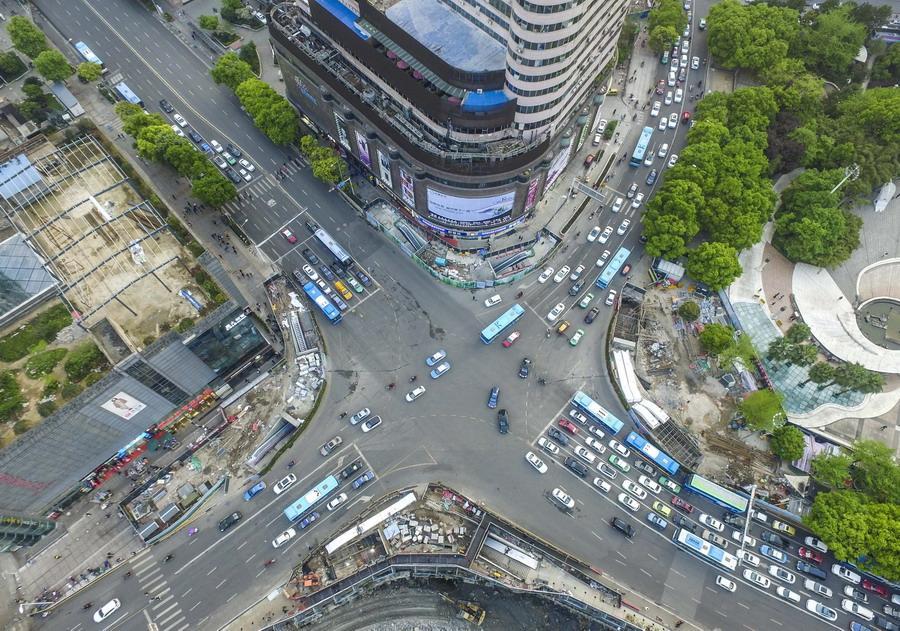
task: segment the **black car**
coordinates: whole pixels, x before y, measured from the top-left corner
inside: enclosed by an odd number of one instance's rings
[[[657,178],[657,171],[656,169],[652,169],[648,175],[646,179],[646,183],[648,186],[652,186],[655,182]]]
[[[235,170],[231,168],[229,168],[224,171],[225,174],[232,183],[236,184],[240,184],[242,180]]]
[[[584,322],[587,324],[591,324],[596,318],[600,311],[600,307],[594,307],[584,316]]]
[[[656,473],[655,469],[651,465],[645,461],[641,459],[634,459],[634,466],[638,469],[642,471],[652,477],[655,477]]]
[[[235,158],[242,158],[242,153],[240,150],[230,143],[226,144],[226,151]]]
[[[575,283],[571,287],[568,292],[570,296],[576,296],[584,286],[584,280],[580,280]]]
[[[555,427],[548,428],[548,433],[549,437],[558,443],[563,446],[568,446],[569,441],[568,437]]]
[[[242,513],[237,511],[227,516],[227,517],[220,521],[218,525],[220,532],[224,532],[236,523],[242,519]]]
[[[329,281],[335,281],[335,276],[331,269],[327,265],[321,264],[319,269],[323,276]]]
[[[506,409],[502,409],[498,411],[498,415],[497,420],[499,433],[504,434],[508,433],[509,425],[509,421],[508,414]]]
[[[776,534],[766,530],[762,530],[761,539],[765,542],[777,547],[783,548],[786,550],[790,550],[790,541]]]
[[[194,142],[198,144],[202,142],[203,142],[203,138],[196,131],[192,130],[190,130],[187,134],[190,139]]]
[[[900,625],[898,625],[890,620],[881,615],[875,614],[874,623],[879,629],[883,629],[885,631],[897,631],[900,629]]]
[[[306,258],[309,263],[313,265],[316,265],[320,263],[320,260],[317,255],[308,248],[304,248],[301,252],[304,258]]]
[[[529,375],[531,360],[527,358],[523,358],[518,374],[519,377],[524,379],[528,377]]]
[[[723,521],[727,524],[732,526],[736,528],[743,529],[745,525],[745,521],[743,517],[736,515],[728,514],[724,516]]]
[[[635,533],[633,526],[624,520],[617,517],[614,517],[611,522],[612,527],[618,530],[628,538],[632,538]]]
[[[311,221],[306,221],[305,224],[307,228],[311,233],[315,233],[319,228],[319,226],[315,223]]]
[[[167,100],[163,99],[158,102],[163,112],[167,113],[171,113],[175,111],[174,107],[173,107]]]
[[[697,532],[696,531],[697,525],[684,516],[679,514],[675,518],[673,521],[675,525],[681,528],[688,530],[693,533]]]
[[[816,566],[801,560],[798,560],[795,567],[797,571],[816,577],[824,581],[828,579],[828,573]]]
[[[573,472],[580,477],[584,478],[587,476],[588,470],[586,466],[582,462],[571,457],[567,457],[565,461],[565,465]]]
[[[341,471],[340,475],[342,479],[346,479],[350,477],[354,473],[362,467],[361,461],[356,461],[346,467]]]
[[[355,274],[359,280],[363,285],[367,287],[371,285],[371,280],[365,273],[360,270],[355,270]]]

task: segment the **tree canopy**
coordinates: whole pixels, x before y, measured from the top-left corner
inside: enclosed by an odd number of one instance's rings
[[[13,16],[7,23],[6,29],[15,48],[30,58],[34,59],[42,52],[49,48],[44,33],[27,18],[20,16]]]
[[[712,323],[705,326],[699,337],[699,341],[702,347],[708,352],[714,355],[719,355],[731,346],[734,342],[734,333],[732,328],[726,325],[718,323]]]
[[[737,258],[737,251],[732,247],[724,243],[716,242],[706,242],[689,252],[688,257],[687,270],[691,277],[717,291],[728,286],[741,274],[742,270]]]
[[[687,24],[687,15],[680,0],[662,0],[655,4],[649,13],[648,22],[649,41],[652,50],[659,54],[671,48],[677,38]]]
[[[254,77],[253,69],[245,61],[241,60],[237,52],[230,51],[219,57],[210,72],[213,79],[217,84],[223,84],[230,88],[232,91],[236,91],[239,85],[245,81]]]
[[[251,116],[257,126],[276,144],[286,145],[295,141],[297,136],[299,121],[296,112],[287,100],[276,92],[266,83],[258,79],[252,78],[241,83],[236,90],[236,94],[244,107]]]
[[[738,408],[744,416],[749,426],[756,430],[767,432],[772,432],[783,424],[786,420],[782,404],[784,398],[782,394],[768,389],[763,389],[752,393],[739,403]]]
[[[63,81],[72,75],[75,72],[61,52],[55,50],[43,50],[34,60],[34,64],[36,71],[49,81]]]
[[[803,456],[805,449],[805,441],[803,432],[794,425],[786,424],[782,426],[775,428],[769,438],[769,445],[771,450],[774,455],[784,461],[790,462],[798,460]]]
[[[76,72],[79,79],[85,82],[91,82],[99,80],[102,75],[102,67],[98,64],[90,62],[82,62],[76,67]]]

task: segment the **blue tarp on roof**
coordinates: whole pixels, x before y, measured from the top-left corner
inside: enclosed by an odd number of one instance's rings
[[[352,10],[337,0],[316,0],[320,5],[331,13],[359,37],[364,40],[368,40],[371,36],[358,26],[359,15],[355,14]]]
[[[466,111],[485,111],[494,109],[507,103],[509,99],[502,89],[501,90],[487,91],[482,93],[472,92],[467,93],[462,105],[462,109]]]
[[[41,175],[32,165],[26,156],[22,154],[0,165],[0,195],[7,200],[37,183],[42,181]]]

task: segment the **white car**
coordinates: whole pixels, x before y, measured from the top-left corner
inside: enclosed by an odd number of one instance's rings
[[[807,610],[829,621],[833,621],[837,620],[837,613],[832,609],[812,599],[808,599],[806,605]]]
[[[841,578],[855,585],[860,583],[861,579],[860,575],[839,564],[836,563],[831,566],[831,572]]]
[[[332,511],[347,501],[348,497],[346,493],[340,493],[339,495],[329,502],[326,505],[327,510]]]
[[[574,508],[576,502],[572,498],[559,488],[554,488],[552,491],[552,497],[564,507],[568,509]]]
[[[679,66],[682,68],[686,68],[688,65],[688,58],[686,54],[682,54],[679,60]],[[686,44],[689,48],[689,42],[684,42],[682,45],[682,49],[683,51]]]
[[[667,106],[672,104],[673,102],[673,92],[671,91],[667,91],[664,98],[664,104]]]
[[[612,306],[615,301],[617,294],[618,293],[614,290],[610,290],[607,297],[605,301],[605,305],[608,306]]]
[[[557,273],[554,277],[554,283],[558,283],[562,282],[569,273],[571,268],[567,265],[564,265]]]
[[[591,243],[595,241],[600,234],[602,230],[599,226],[595,226],[589,233],[587,237],[587,241]]]
[[[644,197],[644,194],[645,193],[641,192],[636,195],[631,204],[632,208],[636,208],[640,207],[643,201]]]
[[[808,536],[804,538],[804,543],[808,546],[813,548],[823,553],[823,554],[828,552],[828,546],[824,542],[814,537]]]
[[[660,101],[655,101],[652,107],[650,114],[651,117],[655,117],[659,115],[660,113],[661,108],[662,104]]]
[[[371,410],[368,408],[364,408],[351,416],[350,421],[351,425],[356,425],[367,418],[371,415]]]
[[[826,586],[816,582],[811,579],[804,579],[804,588],[808,591],[822,596],[827,599],[831,598],[833,594],[832,590]]]
[[[678,120],[678,116],[677,112],[674,112],[670,114],[668,121],[668,126],[670,129],[674,129],[677,125]]]
[[[292,539],[297,534],[295,528],[288,528],[273,539],[272,544],[273,548],[278,548]]]
[[[311,266],[305,263],[302,267],[304,273],[311,281],[315,282],[319,280],[319,276]]]
[[[446,358],[447,354],[445,350],[439,350],[432,355],[426,358],[425,362],[427,366],[432,367],[441,361]]]
[[[93,620],[97,623],[101,623],[121,607],[121,602],[117,599],[112,599],[94,613]]]
[[[587,417],[583,414],[577,411],[577,410],[573,408],[569,410],[569,416],[578,422],[583,425],[587,425]]]
[[[241,167],[238,171],[241,177],[246,181],[250,181],[252,180],[252,176],[249,172],[242,168]]]
[[[801,596],[797,593],[783,586],[779,585],[776,588],[776,592],[778,596],[793,603],[798,604],[801,602]]]
[[[638,479],[639,483],[655,494],[659,494],[662,490],[662,487],[656,482],[645,475],[640,475]]]
[[[668,87],[675,87],[677,80],[677,71],[673,68],[668,75],[667,83]],[[671,101],[668,103],[667,104],[671,104]]]
[[[615,439],[611,439],[608,446],[622,456],[626,458],[630,456],[630,450]]]
[[[612,488],[610,484],[606,481],[599,477],[595,477],[593,481],[594,486],[595,486],[605,493],[608,493]]]
[[[451,369],[451,365],[449,361],[445,361],[440,364],[436,367],[430,372],[430,377],[433,379],[438,379]]]
[[[721,575],[716,575],[716,585],[730,592],[736,592],[736,583],[733,581]]]
[[[624,235],[630,225],[630,220],[628,219],[624,219],[617,230],[617,234],[620,235]]]
[[[673,167],[677,163],[679,156],[676,154],[672,154],[668,162],[668,167]]]
[[[688,38],[688,35],[684,35],[685,39],[685,40],[681,42],[681,53],[685,55],[687,54],[689,50],[690,42]]]
[[[585,269],[585,265],[578,265],[569,276],[570,281],[574,282],[578,280]]]
[[[596,456],[585,448],[577,444],[573,449],[573,453],[578,457],[589,464],[593,466],[596,460]]]
[[[683,91],[681,88],[679,88],[675,90],[674,101],[676,103],[681,103],[683,100]]]
[[[528,462],[538,473],[543,474],[548,471],[548,467],[537,455],[530,451],[525,454],[525,457]]]
[[[595,265],[598,267],[603,267],[611,255],[609,250],[605,250],[597,260]]]
[[[276,495],[279,495],[291,486],[298,480],[295,474],[288,474],[273,486],[273,490]]]
[[[177,126],[179,125],[172,124],[171,127],[174,133],[178,136],[182,138],[186,137],[185,136],[184,132]]]
[[[537,445],[542,449],[554,455],[559,454],[559,447],[545,437],[539,437],[537,441]]]
[[[724,529],[724,524],[707,514],[701,513],[698,519],[699,522],[714,530],[721,533]]]
[[[243,158],[238,160],[238,164],[249,172],[255,171],[255,167],[250,162]]]
[[[605,131],[608,124],[608,123],[607,119],[601,119],[598,123],[595,132],[599,134],[603,134]]]
[[[850,599],[842,599],[841,604],[842,609],[847,612],[869,621],[873,620],[874,614],[871,610],[857,603]]]
[[[757,545],[757,540],[753,537],[749,535],[744,536],[742,531],[738,530],[732,530],[732,539],[735,540],[739,545],[743,539],[745,546],[751,548],[755,548]]]
[[[767,590],[771,585],[771,581],[766,577],[753,570],[746,569],[742,571],[744,579],[754,583]]]
[[[760,567],[760,558],[751,552],[745,549],[738,549],[735,553],[736,556],[741,559],[744,563],[753,567]]]
[[[604,244],[608,241],[610,236],[612,235],[613,229],[611,226],[607,226],[602,233],[598,239],[598,243]]]
[[[217,141],[215,140],[210,140],[209,143],[212,147],[216,153],[222,153],[224,150],[223,146]]]
[[[639,499],[642,500],[646,499],[647,495],[646,491],[635,483],[627,479],[622,482],[623,489],[624,489]]]
[[[548,267],[539,275],[538,282],[542,284],[546,282],[554,273],[554,267]]]
[[[757,521],[763,524],[768,524],[768,516],[764,513],[760,511],[752,510],[752,518]]]
[[[553,322],[556,320],[565,309],[565,303],[559,303],[554,306],[552,310],[548,313],[547,317],[548,321]]]
[[[619,502],[633,512],[637,512],[640,507],[639,503],[632,497],[626,493],[620,493],[617,498]]]
[[[613,204],[611,208],[611,212],[618,213],[621,209],[624,203],[624,199],[621,197],[617,197]]]
[[[413,390],[408,393],[405,398],[407,402],[412,402],[423,395],[426,392],[426,388],[423,386],[419,386]]]
[[[187,126],[187,122],[181,115],[177,113],[173,115],[173,118],[178,125],[179,127],[183,128]]]
[[[769,575],[787,584],[794,584],[796,580],[796,576],[792,573],[774,564],[769,566],[768,571]]]
[[[502,299],[499,294],[495,294],[484,301],[484,305],[488,308],[496,305],[501,303]]]
[[[698,56],[693,56],[691,60],[691,62],[690,66],[692,70],[698,70],[700,66],[700,60]]]
[[[658,131],[665,131],[667,128],[667,119],[664,115],[660,119],[657,127]]]
[[[606,451],[606,446],[601,443],[597,438],[591,437],[585,438],[585,443],[592,449],[596,452],[603,455]]]
[[[376,428],[382,424],[382,420],[380,416],[376,415],[367,420],[362,423],[361,427],[362,433],[367,433]]]

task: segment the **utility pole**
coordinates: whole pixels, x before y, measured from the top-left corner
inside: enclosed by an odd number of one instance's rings
[[[751,487],[750,497],[747,510],[747,514],[742,534],[742,538],[740,544],[740,549],[742,552],[745,548],[746,542],[748,536],[749,528],[753,513],[753,503],[755,498],[755,494],[758,486],[754,484]],[[738,554],[739,565],[744,564],[743,554]]]
[[[845,168],[845,175],[843,179],[829,192],[833,194],[835,192],[849,179],[855,180],[859,177],[860,169],[857,164],[853,164]]]

